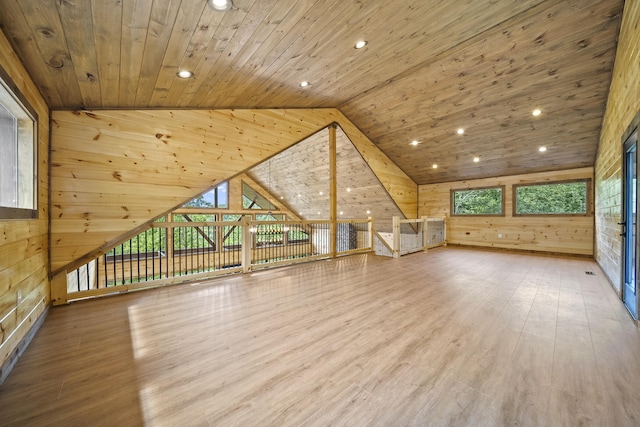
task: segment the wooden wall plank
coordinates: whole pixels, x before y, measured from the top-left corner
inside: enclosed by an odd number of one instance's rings
[[[63,106],[80,98],[79,86],[70,59],[62,25],[57,13],[52,13],[55,9],[54,1],[50,0],[34,3],[19,2],[15,0],[11,1],[0,2],[0,15],[9,16],[13,18],[4,23],[6,32],[13,34],[11,38],[16,48],[23,52],[22,58],[25,64],[32,73],[39,76],[39,86],[47,100],[50,104]]]
[[[247,169],[329,124],[328,119],[314,110],[225,110],[207,111],[163,110],[129,111],[104,110],[95,112],[59,111],[53,112],[52,159],[52,205],[55,210],[52,220],[52,268],[56,270],[76,260],[92,244],[95,249],[189,200],[220,182]],[[64,212],[68,207],[73,213],[67,217]],[[112,207],[103,211],[99,205]]]
[[[65,31],[65,38],[68,46],[70,59],[75,73],[84,105],[102,106],[101,90],[99,79],[99,71],[95,46],[94,28],[92,20],[86,18],[91,16],[91,3],[84,0],[67,0],[56,2],[57,14],[63,26],[67,28],[74,28],[73,32]],[[87,49],[87,42],[89,42],[91,48]]]
[[[96,51],[96,57],[99,73],[98,75],[102,107],[113,108],[119,106],[121,55],[121,40],[123,36],[122,24],[123,18],[123,2],[119,0],[92,0],[91,5]],[[129,46],[124,50],[130,50]]]
[[[622,2],[602,1],[579,2],[545,1],[529,8],[521,13],[490,28],[480,37],[467,39],[448,50],[430,56],[419,66],[362,93],[338,107],[417,183],[423,184],[471,179],[495,175],[509,175],[592,166],[612,67],[617,32]],[[536,155],[537,148],[543,145],[549,147],[544,156]],[[535,119],[530,113],[535,108],[542,108],[544,113]],[[475,155],[483,158],[483,168],[472,162]],[[426,162],[439,164],[437,169],[423,167]],[[468,130],[461,136],[455,132],[460,126]],[[412,140],[421,141],[417,147],[407,147]],[[429,44],[440,38],[439,34],[424,43]],[[465,9],[474,10],[473,6],[465,5]],[[590,20],[594,25],[583,25]]]
[[[398,207],[407,218],[418,218],[417,202],[418,198],[418,187],[416,183],[372,142],[369,138],[354,125],[348,118],[338,111],[338,117],[337,121],[348,137],[372,170]]]
[[[586,216],[546,216],[514,217],[512,213],[512,186],[518,184],[560,181],[579,179],[593,179],[593,167],[577,169],[465,181],[419,186],[419,199],[418,208],[420,216],[448,218],[447,235],[447,242],[453,244],[573,254],[586,255],[593,255],[594,237],[594,214]],[[450,190],[493,186],[504,185],[505,209],[505,216],[473,216],[467,217],[451,216],[450,207]]]
[[[122,45],[127,47],[121,50],[120,70],[122,74],[128,77],[121,80],[119,84],[119,106],[127,105],[129,106],[134,104],[135,100],[146,40],[147,29],[151,12],[152,3],[144,0],[123,0],[122,13],[123,18],[121,39]]]
[[[150,18],[147,27],[146,37],[139,76],[137,78],[138,82],[135,100],[135,105],[141,105],[148,106],[157,77],[159,73],[164,53],[171,35],[181,1],[175,0],[169,1],[154,1],[151,9]]]
[[[619,292],[621,291],[621,270],[622,266],[620,228],[617,223],[621,221],[622,183],[622,154],[623,134],[636,118],[640,117],[640,52],[639,48],[640,44],[640,1],[626,1],[624,7],[624,11],[607,105],[603,120],[595,166],[596,198],[596,243],[595,258]]]
[[[331,178],[332,163],[329,149],[330,145],[330,128],[320,131],[293,146],[250,169],[247,174],[259,182],[262,188],[268,189],[275,197],[275,201],[284,203],[287,207],[306,220],[329,219],[332,212],[331,205]],[[339,219],[361,219],[370,216],[374,218],[375,228],[380,231],[391,231],[391,217],[396,216],[404,217],[404,213],[398,207],[371,167],[364,159],[341,127],[337,124],[336,135],[336,151],[335,161],[337,193],[335,199]]]
[[[149,103],[150,106],[163,106],[172,83],[177,80],[175,75],[179,70],[179,62],[187,48],[188,44],[196,29],[193,25],[193,16],[200,16],[207,6],[205,2],[182,2],[177,12],[176,18],[168,41],[165,49],[162,53],[162,61],[159,67],[159,72],[157,78],[153,87]]]
[[[37,198],[39,218],[31,220],[0,220],[0,323],[0,366],[5,365],[10,357],[14,357],[17,346],[27,334],[32,324],[48,305],[50,294],[48,250],[49,243],[48,236],[48,152],[49,130],[49,111],[47,105],[14,52],[4,34],[0,32],[0,62],[11,79],[36,111],[39,119],[37,152],[38,156],[37,172],[38,176],[38,187]]]
[[[417,216],[417,185],[409,178],[336,109],[298,109],[268,110],[135,110],[57,111],[52,114],[52,249],[51,258],[53,271],[62,268],[122,237],[132,230],[177,207],[222,181],[250,168],[334,122],[338,122],[346,135],[365,161],[402,214],[410,218]],[[376,203],[376,199],[364,195],[361,203]],[[355,216],[366,217],[365,208]],[[283,169],[292,167],[285,162]],[[345,180],[354,179],[345,174]]]

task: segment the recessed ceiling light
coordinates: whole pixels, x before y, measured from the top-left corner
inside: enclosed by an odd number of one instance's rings
[[[480,161],[480,158],[478,157],[474,157],[473,161],[477,163],[478,162]]]
[[[346,190],[347,192],[351,192],[351,188],[347,188]]]
[[[457,134],[461,135],[465,133],[463,132],[465,132],[463,128],[458,128],[457,130]]]
[[[305,87],[307,87],[311,84],[307,81],[301,81],[299,85],[304,88]]]
[[[544,146],[542,146],[538,148],[539,152],[544,152],[548,149]]]
[[[341,211],[340,210],[339,215],[343,215],[343,211]]]
[[[208,3],[209,7],[216,11],[226,11],[231,9],[232,5],[232,0],[208,0]]]
[[[369,210],[367,210],[366,213],[369,214],[372,212]]]
[[[539,109],[535,109],[532,111],[532,115],[535,116],[537,116],[541,115],[542,111]]]
[[[354,49],[360,49],[366,46],[367,42],[368,41],[361,40],[357,42],[354,47],[356,48]]]
[[[177,74],[179,78],[184,78],[184,79],[193,77],[194,73],[192,71],[186,70],[179,70]]]
[[[419,141],[415,140],[414,139],[411,143],[411,145],[416,146],[419,144]]]
[[[438,165],[437,164],[433,164],[432,167],[433,169],[437,169],[438,167]]]
[[[297,197],[300,198],[301,196],[301,194],[297,194]]]
[[[319,195],[323,195],[323,192],[321,191],[320,190]]]

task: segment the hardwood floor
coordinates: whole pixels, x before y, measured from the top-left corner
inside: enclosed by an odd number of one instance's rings
[[[72,304],[51,309],[49,317],[0,390],[0,425],[239,426],[409,425],[432,426],[575,426],[640,426],[640,334],[596,263],[586,259],[484,251],[459,248],[443,248],[395,259],[364,255],[318,262]]]

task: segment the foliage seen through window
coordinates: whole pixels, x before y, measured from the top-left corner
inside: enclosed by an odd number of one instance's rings
[[[456,190],[452,191],[452,215],[501,215],[503,212],[503,194],[502,187],[495,187],[493,188],[487,188],[463,190]]]
[[[583,215],[587,213],[587,181],[580,182],[560,183],[556,183],[537,185],[517,186],[515,191],[516,215],[539,214],[566,214]]]

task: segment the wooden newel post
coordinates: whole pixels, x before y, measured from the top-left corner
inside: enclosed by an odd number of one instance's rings
[[[251,271],[251,256],[252,252],[251,243],[252,239],[251,232],[251,221],[249,215],[244,215],[241,220],[242,226],[242,247],[241,251],[242,261],[242,267],[243,273],[247,273]]]
[[[337,256],[337,164],[337,156],[336,152],[337,148],[336,137],[336,125],[332,124],[329,128],[329,157],[330,179],[330,247],[331,257],[334,258]]]
[[[62,270],[55,275],[51,279],[51,301],[54,306],[60,305],[67,304],[68,300],[67,275],[67,270]]]
[[[422,241],[423,247],[423,251],[426,252],[428,251],[428,235],[429,231],[428,226],[428,217],[426,216],[422,216],[421,219],[423,220],[422,233],[423,243]]]
[[[166,241],[167,263],[167,277],[174,277],[174,227],[172,226],[167,229]],[[169,213],[167,216],[167,222],[171,224],[174,219],[173,213]]]
[[[393,250],[392,252],[393,258],[400,258],[400,216],[393,216],[392,219],[393,243]]]

